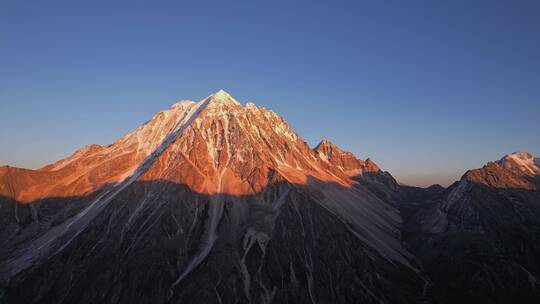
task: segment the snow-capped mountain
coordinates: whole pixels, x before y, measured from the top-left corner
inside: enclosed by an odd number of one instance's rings
[[[23,303],[281,303],[285,302],[300,303],[407,303],[421,301],[427,283],[401,239],[401,217],[395,205],[385,199],[384,193],[394,193],[395,181],[370,160],[360,160],[327,141],[312,149],[276,113],[248,102],[245,107],[224,91],[219,91],[199,101],[182,101],[159,113],[132,132],[108,146],[91,145],[83,148],[67,158],[37,170],[0,167],[0,301]]]
[[[507,155],[497,162],[504,168],[517,173],[532,176],[540,174],[540,158],[536,158],[528,152],[516,152]]]

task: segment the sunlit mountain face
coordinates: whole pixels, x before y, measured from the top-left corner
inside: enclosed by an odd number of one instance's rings
[[[135,130],[108,146],[91,145],[83,148],[67,158],[37,170],[1,167],[0,174],[2,240],[0,273],[3,301],[22,303],[249,303],[383,302],[402,303],[416,302],[424,298],[427,279],[401,238],[401,217],[395,205],[371,188],[394,192],[375,182],[375,176],[395,183],[370,160],[364,161],[324,140],[314,151],[275,113],[250,103],[243,106],[223,90],[198,102],[182,101],[159,113]],[[374,184],[362,181],[363,175]]]
[[[251,103],[244,106],[223,90],[198,101],[181,101],[162,111],[130,133],[107,146],[87,145],[69,157],[36,170],[3,166],[0,170],[0,302],[11,303],[455,303],[473,299],[480,303],[506,303],[512,299],[525,303],[537,303],[540,284],[540,184],[538,159],[527,153],[513,153],[480,169],[471,170],[448,189],[436,185],[426,188],[403,186],[370,159],[361,159],[324,139],[313,149],[276,113]]]

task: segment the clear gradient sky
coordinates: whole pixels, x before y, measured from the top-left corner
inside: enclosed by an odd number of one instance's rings
[[[37,1],[1,0],[0,8],[0,164],[34,168],[64,157],[90,143],[109,144],[179,99],[200,99],[222,87],[243,103],[251,100],[281,114],[309,144],[314,145],[322,138],[327,138],[362,158],[371,157],[384,169],[389,171],[401,182],[414,185],[447,184],[457,179],[467,170],[514,151],[525,150],[540,156],[540,1],[293,1],[65,1]]]

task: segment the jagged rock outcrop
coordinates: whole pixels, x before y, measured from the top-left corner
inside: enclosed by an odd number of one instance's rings
[[[356,186],[362,188],[367,189],[376,195],[381,199],[396,205],[405,200],[407,193],[388,172],[382,171],[374,161],[368,158],[365,161],[357,158],[352,153],[341,149],[327,139],[323,139],[314,149],[318,156],[333,167],[337,168],[357,182]]]

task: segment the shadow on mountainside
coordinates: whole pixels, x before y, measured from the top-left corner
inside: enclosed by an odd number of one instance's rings
[[[464,199],[453,203],[452,208],[443,211],[447,214],[448,224],[444,231],[437,233],[424,232],[420,224],[440,208],[444,199],[459,184],[455,183],[444,193],[417,204],[402,214],[405,220],[403,236],[433,282],[432,292],[436,303],[454,303],[466,301],[477,303],[537,303],[540,295],[540,192],[518,188],[492,188],[480,183],[471,183]]]
[[[325,194],[306,185],[292,185],[286,182],[271,183],[260,192],[251,195],[203,194],[192,191],[187,185],[160,180],[134,182],[114,196],[87,225],[79,225],[77,219],[89,214],[87,210],[95,200],[116,185],[108,185],[90,194],[78,197],[46,198],[24,205],[6,197],[0,197],[0,282],[0,302],[35,303],[231,303],[265,302],[324,303],[380,303],[416,303],[425,297],[427,282],[412,269],[386,258],[368,242],[361,241],[362,236],[369,239],[369,233],[385,230],[376,219],[372,231],[357,229],[341,219],[323,204]],[[344,192],[343,186],[327,182],[324,186]],[[28,267],[17,268],[29,260],[33,260]],[[40,244],[50,251],[42,251],[34,244]],[[202,257],[200,263],[193,263],[198,257]],[[379,216],[385,216],[389,206]]]

